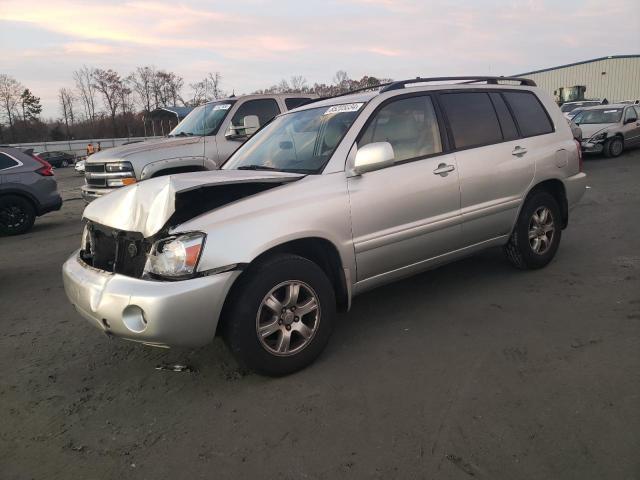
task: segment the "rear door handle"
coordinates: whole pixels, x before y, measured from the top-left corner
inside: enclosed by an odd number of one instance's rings
[[[450,165],[443,163],[442,163],[438,165],[438,167],[432,172],[436,175],[446,176],[451,171],[455,170],[455,166],[454,165]]]
[[[520,157],[526,154],[527,153],[527,149],[519,146],[516,146],[512,152],[512,155],[519,157]]]

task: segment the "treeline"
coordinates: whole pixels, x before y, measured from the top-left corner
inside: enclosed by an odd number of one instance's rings
[[[59,88],[57,97],[59,110],[58,118],[42,119],[41,99],[15,79],[5,74],[0,74],[0,143],[17,143],[22,142],[142,136],[148,134],[148,113],[157,108],[175,106],[197,106],[212,100],[226,97],[230,93],[221,88],[222,75],[218,72],[209,73],[200,81],[186,85],[183,77],[175,73],[150,66],[139,67],[127,75],[123,75],[113,70],[85,66],[73,72],[74,86]],[[359,88],[378,85],[390,80],[366,76],[358,80],[352,80],[345,71],[338,71],[331,84],[317,83],[310,85],[303,76],[293,76],[288,80],[284,79],[275,85],[251,93],[312,93],[322,96],[335,95]]]

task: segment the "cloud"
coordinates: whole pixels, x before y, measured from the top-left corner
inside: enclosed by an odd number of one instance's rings
[[[44,71],[56,88],[72,85],[71,72],[83,64],[115,69],[125,75],[139,65],[153,65],[176,72],[185,78],[186,85],[200,79],[209,71],[221,71],[224,89],[241,93],[263,88],[293,75],[304,75],[309,82],[330,82],[336,70],[345,69],[353,79],[366,75],[395,78],[465,74],[509,74],[607,55],[631,53],[640,23],[640,11],[635,0],[609,0],[604,8],[600,0],[567,0],[563,2],[497,0],[459,1],[431,0],[281,0],[277,1],[211,2],[207,0],[115,0],[107,2],[96,0],[0,0],[0,21],[3,27],[3,54],[0,58],[0,71],[10,73],[28,86],[39,82]],[[601,20],[604,11],[616,20],[615,28],[606,28]]]

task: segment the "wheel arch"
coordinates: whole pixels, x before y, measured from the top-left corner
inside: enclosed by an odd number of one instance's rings
[[[253,266],[272,255],[282,253],[298,255],[315,263],[325,272],[334,289],[338,311],[346,311],[350,308],[351,300],[351,289],[347,272],[345,272],[340,254],[333,242],[322,237],[302,237],[281,243],[262,252],[249,263],[235,281],[227,295],[222,310],[223,314],[228,306],[228,302],[234,297],[234,291],[244,275],[250,275]]]
[[[566,188],[562,180],[555,178],[549,178],[541,181],[531,187],[524,199],[522,203],[521,208],[529,197],[538,192],[543,191],[550,193],[557,202],[561,212],[562,229],[566,228],[568,224],[568,202],[566,192]]]
[[[29,192],[23,190],[17,189],[7,188],[9,189],[0,189],[0,198],[2,197],[11,195],[21,197],[25,199],[31,203],[34,208],[37,216],[41,210],[41,204],[34,195]]]

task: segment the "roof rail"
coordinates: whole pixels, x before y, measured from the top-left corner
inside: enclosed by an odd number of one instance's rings
[[[460,76],[458,77],[434,77],[424,78],[418,77],[414,79],[405,80],[392,82],[381,89],[379,93],[405,88],[408,84],[421,83],[451,81],[459,81],[464,84],[468,84],[480,82],[485,82],[488,84],[498,84],[499,81],[519,81],[522,86],[536,86],[536,83],[532,80],[524,78],[515,77],[477,76]]]

